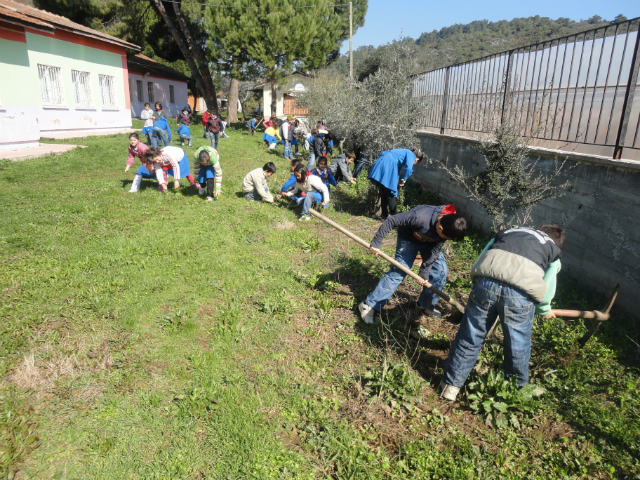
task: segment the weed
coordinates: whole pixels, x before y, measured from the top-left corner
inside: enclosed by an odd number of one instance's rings
[[[508,380],[502,371],[490,371],[485,376],[480,376],[474,381],[468,384],[468,389],[472,392],[468,397],[470,402],[469,406],[474,412],[482,417],[486,424],[495,426],[499,428],[513,427],[519,429],[523,420],[530,418],[541,409],[541,404],[536,399],[545,393],[544,388],[534,384],[528,384],[521,388],[517,387],[517,377],[513,376]]]

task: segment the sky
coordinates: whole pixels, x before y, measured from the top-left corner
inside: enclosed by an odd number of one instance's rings
[[[528,17],[537,15],[553,18],[565,17],[575,20],[585,19],[598,15],[609,20],[621,13],[630,19],[640,16],[640,0],[613,0],[607,1],[597,0],[493,0],[489,1],[453,0],[436,2],[420,0],[368,0],[368,11],[365,18],[365,25],[358,30],[353,38],[353,49],[365,45],[380,46],[402,36],[417,39],[422,32],[436,30],[458,23],[465,24],[475,20],[486,19],[490,21],[509,20],[519,17]],[[349,45],[348,40],[343,43],[341,53],[348,53]]]

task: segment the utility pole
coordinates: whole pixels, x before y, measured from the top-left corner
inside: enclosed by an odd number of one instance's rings
[[[350,61],[350,78],[353,78],[353,54],[352,21],[352,1],[350,1],[349,4],[349,20],[350,34],[349,41]]]

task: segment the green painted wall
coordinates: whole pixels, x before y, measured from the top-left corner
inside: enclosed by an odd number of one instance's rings
[[[121,56],[117,54],[54,39],[39,35],[26,33],[27,44],[0,39],[0,64],[4,75],[0,82],[0,104],[4,106],[40,106],[42,102],[39,81],[38,64],[61,67],[65,102],[66,107],[75,107],[75,101],[71,70],[90,72],[93,108],[102,109],[98,74],[110,75],[114,77],[118,109],[125,109],[125,90]]]

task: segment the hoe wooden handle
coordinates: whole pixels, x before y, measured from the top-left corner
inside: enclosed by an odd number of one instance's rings
[[[456,307],[460,312],[464,313],[464,306],[447,294],[438,289],[409,269],[391,257],[380,251],[378,255],[416,280],[450,304]],[[336,229],[349,237],[366,248],[370,249],[370,244],[361,238],[324,216],[312,209],[308,212]]]

